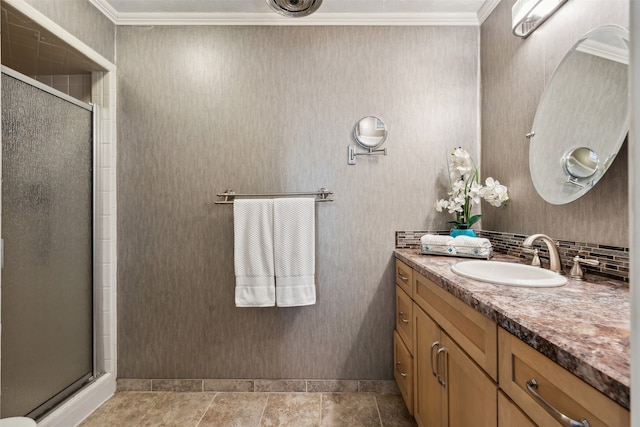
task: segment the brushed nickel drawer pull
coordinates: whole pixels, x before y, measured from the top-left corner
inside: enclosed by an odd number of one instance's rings
[[[438,366],[438,374],[437,378],[438,382],[441,386],[446,387],[446,379],[443,372],[447,370],[446,363],[446,349],[443,347],[438,350],[436,354],[436,363]],[[443,374],[441,376],[441,370],[440,357],[443,353],[445,357],[443,358],[442,367]]]
[[[537,391],[538,384],[536,380],[533,378],[525,383],[527,391],[555,418],[555,419],[567,426],[572,427],[590,427],[590,423],[584,418],[579,421],[577,421],[565,415],[559,411],[543,398]]]
[[[407,374],[401,371],[400,368],[401,362],[396,362],[397,368],[397,369],[402,377],[406,377],[407,375]]]
[[[408,320],[404,318],[403,319],[404,314],[403,312],[399,312],[398,315],[403,323],[408,324],[409,322],[409,320]]]
[[[403,275],[399,270],[398,273],[397,273],[401,280],[405,282],[408,282],[408,276]]]
[[[440,345],[439,341],[436,341],[432,343],[430,350],[430,364],[433,376],[437,378],[438,376],[434,367],[434,361],[433,359],[434,349]]]

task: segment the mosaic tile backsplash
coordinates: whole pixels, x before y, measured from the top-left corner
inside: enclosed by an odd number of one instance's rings
[[[572,267],[572,258],[577,255],[583,258],[596,259],[600,262],[599,266],[593,266],[583,265],[584,273],[601,275],[612,279],[629,282],[629,248],[589,243],[557,240],[559,252],[564,268],[568,270]],[[475,230],[478,236],[486,238],[491,241],[495,253],[501,253],[531,260],[531,255],[522,251],[522,243],[528,235],[480,230]],[[449,230],[434,230],[430,231],[396,231],[396,248],[419,248],[421,236],[428,233],[445,235],[449,234]],[[544,267],[548,267],[548,252],[545,244],[538,241],[536,245]]]

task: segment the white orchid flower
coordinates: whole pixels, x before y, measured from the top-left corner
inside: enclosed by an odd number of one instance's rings
[[[455,214],[457,219],[453,222],[461,226],[470,227],[481,215],[471,215],[471,209],[474,204],[480,204],[482,198],[493,206],[499,207],[509,200],[507,187],[490,177],[485,180],[485,185],[480,184],[476,165],[468,151],[458,146],[452,151],[448,161],[448,165],[451,187],[448,192],[449,200],[441,199],[435,203],[436,211],[442,212],[446,209],[451,214]]]

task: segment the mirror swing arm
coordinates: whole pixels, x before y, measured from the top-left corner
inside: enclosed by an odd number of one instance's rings
[[[348,145],[348,165],[356,165],[356,156],[380,155],[387,155],[387,148],[379,149],[369,149],[365,152],[356,152],[356,145]]]
[[[356,165],[356,156],[387,155],[387,148],[380,148],[384,143],[387,137],[388,132],[385,124],[379,117],[373,116],[366,116],[359,120],[354,128],[353,137],[356,143],[368,151],[362,152],[356,152],[356,145],[348,145],[348,165]]]

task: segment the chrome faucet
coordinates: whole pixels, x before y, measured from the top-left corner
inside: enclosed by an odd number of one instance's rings
[[[523,247],[528,248],[532,248],[533,244],[538,240],[543,241],[546,245],[549,253],[550,265],[550,270],[557,273],[561,273],[562,266],[557,246],[555,242],[548,236],[543,234],[533,234],[525,239],[523,243]]]

